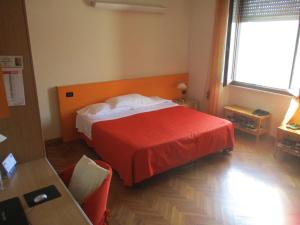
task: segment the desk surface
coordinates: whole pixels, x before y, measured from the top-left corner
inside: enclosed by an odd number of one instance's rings
[[[0,201],[1,201],[18,196],[22,203],[24,210],[29,221],[33,225],[64,225],[68,224],[77,225],[83,225],[87,224],[91,225],[91,223],[80,207],[73,198],[69,191],[65,187],[52,167],[46,159],[37,160],[17,165],[17,169],[15,175],[10,179],[3,179],[5,191],[0,191]],[[24,194],[50,185],[55,185],[61,194],[62,196],[53,200],[44,203],[31,208],[28,207],[23,197]]]

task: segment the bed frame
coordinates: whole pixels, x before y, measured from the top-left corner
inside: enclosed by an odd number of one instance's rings
[[[120,80],[95,83],[64,86],[57,87],[60,115],[63,141],[66,142],[71,141],[79,137],[75,127],[76,114],[76,110],[91,104],[104,101],[110,97],[132,93],[137,93],[148,96],[158,96],[167,99],[175,99],[180,97],[180,92],[177,88],[177,84],[180,82],[188,83],[188,74],[178,74],[174,75],[170,75],[156,76],[134,79]]]

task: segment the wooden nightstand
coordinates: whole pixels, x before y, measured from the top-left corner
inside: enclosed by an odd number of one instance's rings
[[[197,101],[192,99],[185,99],[184,101],[181,99],[176,99],[172,101],[182,106],[193,109],[197,110]]]

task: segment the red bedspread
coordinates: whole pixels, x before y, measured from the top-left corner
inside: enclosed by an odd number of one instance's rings
[[[96,152],[117,171],[124,182],[124,184],[130,186],[154,175],[175,167],[182,165],[206,155],[224,149],[233,147],[234,141],[233,125],[229,121],[180,106],[149,112],[143,113],[119,119],[95,123],[92,128],[92,145]]]

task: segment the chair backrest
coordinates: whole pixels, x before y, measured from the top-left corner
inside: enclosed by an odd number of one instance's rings
[[[108,170],[110,172],[109,173],[105,180],[97,190],[85,199],[83,204],[82,207],[84,211],[94,225],[105,225],[106,223],[107,210],[106,208],[109,192],[112,175],[112,168],[106,163],[102,161],[98,160],[94,161],[100,166]]]
[[[108,176],[106,178],[99,188],[84,200],[82,207],[84,211],[94,225],[104,225],[108,224],[106,222],[107,210],[106,208],[112,175],[112,168],[106,163],[102,161],[98,160],[94,161],[100,166],[108,170],[109,172]],[[70,182],[73,172],[75,165],[72,165],[61,173],[60,176],[66,186],[68,186]]]

